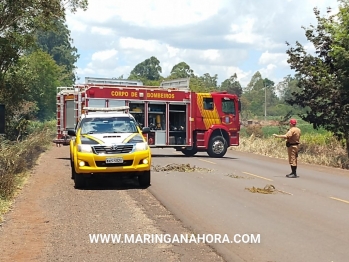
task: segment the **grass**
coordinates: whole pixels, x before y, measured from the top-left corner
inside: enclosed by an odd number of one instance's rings
[[[349,160],[343,141],[339,141],[334,138],[333,134],[324,130],[314,130],[310,124],[300,124],[299,126],[302,132],[299,150],[299,161],[306,163],[316,164],[321,165],[345,169],[349,169]],[[284,139],[277,139],[272,136],[273,133],[282,134],[286,133],[286,129],[281,133],[279,127],[275,126],[267,126],[263,127],[259,126],[252,127],[242,128],[241,132],[240,143],[239,147],[230,147],[231,150],[241,151],[254,153],[276,158],[287,159],[288,157]]]
[[[2,215],[9,210],[13,199],[15,196],[23,186],[29,174],[28,172],[35,164],[40,154],[46,150],[48,146],[52,143],[52,139],[55,134],[55,124],[54,120],[49,122],[43,123],[34,122],[30,127],[30,133],[24,141],[16,142],[5,140],[0,140],[0,223],[2,220]]]

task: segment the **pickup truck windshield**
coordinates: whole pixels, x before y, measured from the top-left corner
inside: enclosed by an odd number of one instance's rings
[[[83,122],[81,124],[81,134],[85,134],[106,133],[137,133],[137,129],[136,124],[134,120],[128,117],[108,117],[102,118],[99,117],[95,118],[85,118]]]

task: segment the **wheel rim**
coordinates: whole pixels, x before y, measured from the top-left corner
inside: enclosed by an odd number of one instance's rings
[[[212,149],[213,153],[217,155],[222,153],[224,150],[224,145],[223,141],[219,140],[215,140],[217,141],[214,141],[212,145]]]

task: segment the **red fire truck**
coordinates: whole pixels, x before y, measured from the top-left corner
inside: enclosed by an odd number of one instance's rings
[[[85,107],[102,108],[109,107],[128,106],[130,113],[134,115],[140,127],[150,127],[151,132],[146,135],[149,146],[162,148],[171,147],[187,156],[192,156],[201,151],[207,152],[210,157],[223,157],[229,146],[239,146],[240,116],[241,104],[237,96],[226,92],[196,93],[189,90],[189,79],[180,79],[163,82],[160,87],[144,86],[142,82],[125,80],[87,78],[86,83],[69,88],[59,88],[57,96],[57,138],[53,141],[58,144],[69,144],[68,129],[74,129],[77,122]]]

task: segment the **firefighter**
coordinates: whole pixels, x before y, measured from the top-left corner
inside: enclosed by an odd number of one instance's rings
[[[296,172],[297,170],[297,162],[299,145],[301,133],[301,130],[297,127],[296,126],[297,122],[296,119],[290,119],[289,124],[290,122],[290,128],[286,134],[285,135],[281,135],[273,134],[274,137],[278,138],[282,138],[286,139],[286,144],[288,151],[288,157],[289,163],[291,167],[292,172],[289,174],[285,176],[289,178],[294,178],[298,177]]]

